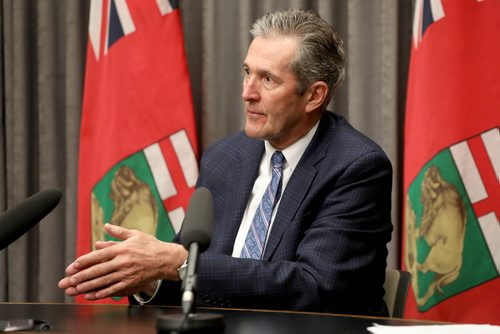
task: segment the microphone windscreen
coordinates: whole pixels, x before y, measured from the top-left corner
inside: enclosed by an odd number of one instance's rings
[[[211,240],[213,225],[213,200],[212,195],[208,189],[200,186],[193,194],[190,199],[185,218],[181,230],[180,235],[181,243],[187,250],[192,242],[197,242],[201,252],[207,249],[210,244]]]
[[[62,192],[57,189],[47,189],[29,197],[16,206],[8,210],[0,215],[0,250],[1,250],[8,246],[29,230],[56,207],[62,196]]]

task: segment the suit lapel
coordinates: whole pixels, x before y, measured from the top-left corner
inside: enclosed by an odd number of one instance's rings
[[[298,165],[285,190],[269,236],[265,251],[264,257],[265,261],[270,259],[279,243],[284,233],[288,228],[310,187],[315,177],[317,172],[316,168],[309,166],[302,166],[300,169]]]
[[[229,167],[227,171],[227,189],[225,201],[226,205],[230,206],[231,210],[224,210],[229,214],[223,218],[224,223],[220,227],[220,233],[224,236],[220,251],[226,254],[231,254],[234,246],[234,241],[238,232],[247,203],[256,178],[258,174],[260,161],[264,150],[264,145],[262,141],[257,141],[251,140],[250,144],[239,151],[239,154],[234,161]]]
[[[331,121],[327,113],[323,117],[316,133],[307,148],[292,175],[284,192],[267,242],[264,256],[264,260],[269,260],[273,255],[285,232],[290,226],[290,224],[294,218],[297,211],[309,191],[317,172],[316,164],[325,157],[326,148],[328,144],[328,138],[326,134],[331,126]]]

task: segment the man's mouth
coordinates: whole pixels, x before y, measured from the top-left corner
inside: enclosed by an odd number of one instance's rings
[[[255,110],[254,109],[246,108],[246,110],[247,114],[252,115],[253,115],[257,116],[262,115],[262,116],[266,114],[263,113]]]

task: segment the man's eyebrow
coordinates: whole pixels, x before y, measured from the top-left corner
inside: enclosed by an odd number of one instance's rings
[[[253,69],[252,71],[260,75],[268,75],[274,78],[279,78],[277,75],[270,71],[271,70],[256,68],[258,69]],[[250,66],[248,64],[244,63],[242,64],[242,68],[247,69],[245,68],[250,68]]]

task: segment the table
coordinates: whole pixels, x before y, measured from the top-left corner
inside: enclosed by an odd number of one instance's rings
[[[120,333],[149,334],[157,334],[156,323],[158,314],[175,314],[181,313],[181,309],[176,307],[135,306],[119,305],[83,304],[0,303],[0,320],[7,320],[25,318],[49,321],[51,328],[50,332],[65,333],[77,333],[116,334]],[[427,322],[388,318],[364,317],[317,313],[252,310],[225,309],[198,308],[196,313],[217,313],[223,315],[226,329],[224,333],[229,334],[237,333],[241,334],[312,333],[319,334],[326,333],[333,334],[338,333],[353,334],[370,333],[365,329],[375,322],[387,325],[413,325],[430,324]]]

